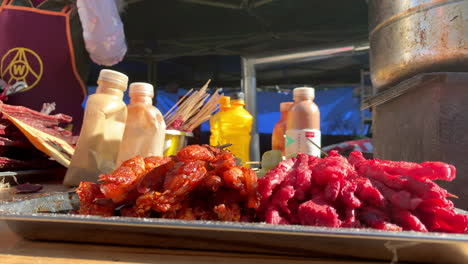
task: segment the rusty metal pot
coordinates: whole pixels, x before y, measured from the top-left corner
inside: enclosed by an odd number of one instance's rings
[[[371,75],[374,86],[379,90],[383,90],[401,81],[423,72],[452,72],[468,70],[468,0],[369,0],[370,48],[370,63]]]

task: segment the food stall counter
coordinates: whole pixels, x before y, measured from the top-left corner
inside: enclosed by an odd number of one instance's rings
[[[386,263],[384,262],[365,262],[356,260],[338,259],[309,258],[260,254],[231,253],[227,252],[180,250],[156,248],[114,246],[92,244],[33,241],[26,240],[20,237],[13,232],[4,221],[0,221],[0,255],[1,263],[6,264],[13,264],[23,263],[34,264],[38,263],[57,264],[69,263],[80,264],[96,264],[117,262],[122,263],[169,263],[173,264],[186,263],[242,263],[295,264],[310,263],[333,264],[378,263]],[[43,184],[42,191],[31,196],[40,196],[50,194],[56,192],[62,192],[66,190],[64,186],[58,183]],[[0,203],[2,202],[20,199],[25,195],[14,194],[14,188],[0,189]]]

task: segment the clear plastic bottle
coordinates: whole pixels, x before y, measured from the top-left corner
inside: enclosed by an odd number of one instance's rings
[[[215,146],[220,145],[219,132],[219,124],[221,116],[225,114],[227,110],[229,110],[231,107],[230,101],[230,97],[226,96],[222,96],[219,100],[219,106],[220,108],[219,112],[213,115],[210,120],[210,133],[211,131],[210,140],[210,144],[211,146]]]
[[[283,156],[285,156],[285,134],[287,127],[287,118],[288,112],[291,107],[294,103],[292,102],[284,102],[280,104],[281,119],[275,124],[272,134],[272,150],[280,150]]]
[[[139,155],[143,157],[154,156],[163,156],[163,152],[166,126],[162,114],[153,104],[152,100],[154,96],[154,89],[152,85],[148,83],[141,83],[132,83],[129,88],[130,103],[127,107],[128,111],[128,115],[117,161],[118,166],[124,161]]]
[[[287,123],[287,127],[285,141],[285,147],[286,157],[290,157],[295,155],[298,153],[303,153],[319,157],[321,152],[319,148],[321,145],[320,118],[320,112],[318,106],[312,101],[315,97],[315,92],[314,88],[304,87],[300,87],[293,90],[294,103],[288,112]],[[314,143],[310,142],[311,139]]]
[[[110,70],[101,70],[98,80],[98,87],[95,94],[89,96],[86,105],[83,123],[77,145],[69,167],[65,176],[64,184],[70,186],[76,186],[82,181],[91,181],[96,182],[100,174],[110,172],[116,168],[116,162],[125,126],[127,115],[127,109],[123,99],[123,93],[127,90],[128,77],[122,73]]]
[[[227,110],[220,118],[219,128],[220,134],[220,140],[221,144],[231,144],[233,145],[227,148],[238,158],[243,162],[250,161],[250,141],[251,137],[250,134],[252,127],[253,117],[244,107],[245,103],[244,98],[244,94],[241,92],[230,94],[231,100],[231,109]]]

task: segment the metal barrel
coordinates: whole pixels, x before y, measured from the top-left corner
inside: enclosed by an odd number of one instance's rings
[[[468,1],[464,0],[369,0],[370,50],[370,68],[373,85],[379,90],[383,90],[420,73],[435,72],[459,72],[466,71],[468,66]]]

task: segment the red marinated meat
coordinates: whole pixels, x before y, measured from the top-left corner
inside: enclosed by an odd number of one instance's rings
[[[240,167],[232,167],[222,173],[222,177],[226,186],[233,189],[239,190],[242,194],[246,195],[246,188],[244,184],[244,180],[243,171]]]
[[[395,209],[392,212],[392,219],[405,230],[423,232],[428,232],[427,228],[424,225],[420,220],[409,211],[405,210]]]
[[[95,183],[89,182],[81,182],[79,186],[76,191],[80,199],[80,206],[79,213],[82,214],[98,215],[103,216],[112,216],[116,207],[111,200],[105,201],[107,202],[102,202],[103,199],[106,199],[100,190],[99,185]]]
[[[55,161],[51,160],[41,152],[36,150],[34,147],[21,131],[4,115],[0,113],[0,144],[1,150],[0,167],[0,171],[18,170],[39,169],[55,167],[61,166]],[[14,106],[3,104],[0,100],[0,110],[34,127],[38,128],[42,131],[59,137],[70,143],[72,138],[70,132],[66,131],[67,135],[64,136],[65,132],[58,135],[58,130],[64,130],[57,126],[61,123],[68,123],[72,120],[70,117],[63,115],[48,116],[21,106]]]
[[[291,224],[300,224],[300,220],[298,214],[298,210],[301,203],[301,201],[297,199],[293,198],[294,199],[290,199],[288,203],[288,208],[290,213],[288,216],[288,220],[289,220]]]
[[[338,214],[335,208],[329,204],[327,204],[319,195],[313,199],[301,204],[298,209],[298,214],[301,224],[306,225],[316,226],[333,227],[340,227],[342,223],[341,222],[338,216]]]
[[[312,174],[310,178],[305,173],[301,162],[306,159],[303,154],[299,154],[297,160],[289,159],[294,165],[290,166],[286,173],[278,167],[269,172],[268,177],[261,179],[262,208],[269,208],[260,214],[267,222],[344,227],[368,227],[393,231],[410,230],[422,232],[433,231],[465,233],[468,227],[468,217],[455,212],[454,204],[446,199],[450,194],[431,180],[435,179],[454,180],[456,169],[451,165],[440,162],[425,162],[420,164],[408,162],[399,162],[379,160],[366,160],[360,152],[351,152],[348,161],[333,151],[329,156],[322,159],[313,157],[308,157],[307,164]],[[298,195],[298,189],[305,187],[306,195]]]
[[[258,191],[260,195],[260,208],[263,209],[266,207],[269,200],[272,194],[276,187],[280,185],[287,177],[287,176],[292,170],[297,160],[298,159],[292,158],[281,162],[273,169],[268,172],[263,178],[258,179]]]
[[[71,117],[63,114],[49,115],[44,114],[22,106],[17,106],[9,105],[5,104],[0,101],[0,111],[9,115],[41,131],[62,139],[68,143],[72,145],[76,143],[76,139],[70,131],[66,130],[58,125],[66,125],[71,123],[72,119]],[[2,124],[8,128],[11,123],[6,116],[2,115],[0,117]],[[6,130],[5,133],[9,135]]]
[[[224,182],[223,179],[215,174],[213,174],[209,173],[207,177],[205,178],[201,184],[201,188],[202,187],[211,191],[216,192],[219,188],[223,186]]]
[[[4,137],[0,137],[0,146],[13,147],[28,149],[34,148],[34,147],[27,139],[25,140],[12,140]]]
[[[167,172],[168,168],[165,166],[160,166],[171,162],[171,158],[167,157],[143,158],[140,155],[123,162],[116,170],[111,173],[99,175],[99,180],[102,182],[100,186],[102,192],[107,198],[111,199],[116,203],[120,203],[131,200],[135,200],[141,190],[148,191],[157,186],[153,185],[162,185],[163,180],[158,178],[157,172],[151,171],[155,167],[160,167]]]
[[[468,217],[455,212],[454,204],[447,200],[448,193],[431,180],[436,178],[450,180],[454,177],[455,170],[450,165],[434,162],[422,164],[365,159],[360,152],[352,152],[348,160],[334,152],[322,159],[299,154],[297,157],[283,161],[258,182],[253,171],[249,169],[235,166],[232,154],[225,151],[206,146],[198,146],[185,149],[175,159],[177,163],[171,160],[153,169],[159,161],[153,158],[151,162],[147,161],[136,170],[132,169],[123,172],[122,178],[118,175],[106,176],[104,180],[118,183],[122,189],[127,191],[125,195],[133,195],[137,190],[141,192],[133,207],[128,203],[120,210],[120,214],[126,216],[145,216],[156,215],[164,218],[239,221],[251,221],[257,217],[262,221],[273,224],[297,224],[332,227],[373,228],[393,231],[410,230],[421,232],[433,231],[463,233],[468,229]],[[92,185],[88,188],[95,198],[89,203],[86,195],[82,197],[82,212],[96,209],[100,215],[109,215],[116,204],[99,190],[94,194]],[[138,186],[133,189],[127,186]]]
[[[348,207],[345,211],[345,215],[342,223],[342,227],[354,228],[358,228],[362,227],[361,223],[359,221],[356,216],[356,210],[357,209]]]
[[[374,186],[372,184],[370,180],[366,178],[360,177],[359,178],[354,180],[357,182],[357,188],[356,192],[360,200],[363,202],[376,207],[383,207],[385,203],[385,199],[381,192]]]
[[[21,160],[13,159],[5,157],[0,157],[0,171],[14,171],[18,170],[41,169],[45,169],[57,167],[62,166],[55,161],[47,159],[42,158],[38,158],[27,160]]]
[[[323,192],[325,188],[322,186],[312,186],[311,190],[310,188],[310,193],[312,197],[314,197],[319,194]]]
[[[26,118],[35,119],[35,122],[40,122],[47,126],[51,126],[58,125],[61,123],[71,123],[72,117],[64,114],[48,115],[44,114],[26,107],[5,104],[0,101],[0,111],[8,114],[19,119]]]
[[[324,195],[326,200],[331,203],[335,202],[335,201],[340,193],[341,189],[341,182],[343,182],[339,179],[336,178],[332,179],[327,183],[327,184],[324,190]]]
[[[281,216],[279,210],[273,207],[269,207],[265,212],[265,222],[271,224],[290,224],[290,222],[288,220]]]
[[[239,205],[235,203],[232,203],[227,205],[223,204],[218,205],[214,207],[213,211],[217,214],[219,220],[222,221],[230,221],[239,222],[241,217],[241,211]]]
[[[434,208],[438,207],[454,209],[454,204],[450,200],[444,199],[428,199],[421,201],[415,211],[427,213],[432,213],[434,212]]]
[[[133,191],[135,190],[137,181],[145,172],[145,166],[144,159],[140,156],[136,156],[138,157],[123,162],[121,166],[115,171],[111,173],[107,174],[103,174],[99,176],[99,181],[101,181],[100,189],[106,198],[111,199],[116,203],[120,203],[126,200],[132,199],[136,195]]]
[[[1,132],[0,135],[11,140],[15,140],[28,141],[27,137],[14,125],[8,120],[5,120],[5,122],[10,122],[10,124],[5,128],[1,130],[0,131]]]
[[[299,187],[302,192],[308,191],[310,184],[310,178],[303,174],[301,179],[296,178],[301,171],[308,170],[308,160],[307,155],[303,154],[299,154],[297,158],[293,160],[296,162],[292,166],[290,170],[286,171],[283,177],[281,184],[275,188],[275,192],[269,200],[269,206],[275,208],[284,214],[284,216],[286,219],[290,218],[291,213],[289,207],[289,201],[294,197],[298,198],[298,195],[296,195],[296,187]],[[307,182],[298,183],[298,181],[306,181],[309,180],[308,184]],[[305,197],[305,192],[300,196]],[[265,180],[260,179],[261,184]],[[276,179],[270,175],[266,176]],[[301,200],[305,198],[299,199]]]
[[[272,196],[270,205],[271,204],[280,208],[287,215],[291,214],[290,213],[288,205],[289,200],[293,198],[295,196],[296,192],[294,185],[295,185],[296,179],[297,170],[292,170],[286,177],[285,181],[278,187],[277,188],[275,194]]]
[[[356,170],[358,170],[362,162],[368,161],[364,158],[364,157],[362,153],[358,151],[352,151],[349,156],[348,158],[348,162],[355,167]]]
[[[426,178],[432,180],[442,180],[451,181],[455,178],[456,170],[454,166],[441,162],[434,162],[432,161],[424,162],[420,164],[411,162],[397,161],[380,161],[380,166],[388,173],[394,175],[399,175],[411,177],[417,179],[422,179]]]
[[[176,197],[182,197],[190,192],[197,187],[198,184],[203,181],[207,174],[207,171],[205,167],[205,161],[198,160],[184,163],[180,162],[176,163],[175,167],[167,174],[163,186],[164,190],[169,192]]]
[[[298,161],[298,165],[296,171],[294,186],[295,188],[295,197],[300,200],[305,199],[310,190],[312,184],[311,180],[312,172],[309,168],[309,157],[315,160],[319,159],[302,153],[299,153],[297,157]]]
[[[321,161],[321,158],[320,158],[313,156],[309,156],[308,161],[308,165],[310,170],[314,170],[313,169],[317,163]]]
[[[412,210],[416,209],[423,200],[416,196],[405,190],[394,190],[388,187],[382,183],[378,181],[372,180],[372,182],[385,197],[387,201],[391,203],[391,205],[400,209],[407,209]]]
[[[120,216],[127,217],[149,217],[150,214],[148,213],[145,215],[139,215],[136,210],[132,207],[124,207],[120,209]]]
[[[354,176],[355,172],[354,168],[345,158],[334,152],[328,156],[320,160],[313,168],[313,184],[319,185],[323,186],[327,184],[330,179],[333,178],[340,179]]]
[[[430,231],[438,232],[459,233],[464,233],[467,231],[468,221],[468,216],[460,214],[454,212],[453,208],[446,208],[437,206],[433,208],[431,213],[415,213],[418,217],[426,226]]]
[[[178,161],[182,162],[199,161],[211,161],[215,159],[215,155],[212,153],[211,149],[209,149],[203,146],[197,145],[189,145],[178,152],[176,156],[178,160]]]
[[[410,192],[423,199],[430,199],[434,198],[439,199],[444,199],[448,196],[448,192],[435,183],[429,179],[425,179],[417,180],[412,178],[406,177],[401,177],[406,179],[407,181],[405,185],[405,190]]]
[[[121,207],[119,211],[108,211],[98,210],[96,214],[106,216],[116,214],[132,217],[155,217],[190,220],[248,221],[256,219],[257,215],[256,210],[259,205],[259,195],[257,191],[257,177],[253,170],[235,165],[235,156],[224,150],[204,145],[205,146],[189,146],[181,150],[176,156],[166,157],[148,157],[144,159],[138,156],[124,162],[114,172],[100,176],[101,183],[96,185],[99,197],[88,202],[85,196],[80,197],[83,209],[79,212],[85,214],[94,208],[99,208],[108,203]]]
[[[164,157],[166,158],[160,159],[159,163],[153,161],[151,167],[146,166],[146,173],[140,177],[136,186],[138,192],[142,194],[147,192],[160,190],[163,186],[166,174],[175,166],[175,162],[168,157]],[[147,165],[148,165],[148,158],[144,158]]]
[[[207,199],[211,201],[213,205],[225,204],[238,203],[243,199],[239,193],[238,191],[224,187],[221,187],[217,192],[213,193],[211,197]]]
[[[432,174],[427,175],[421,175],[429,179],[434,180],[439,180],[452,181],[455,179],[456,175],[456,168],[452,165],[441,162],[435,162],[431,161],[433,162],[424,162],[420,164],[421,166],[425,168],[429,168],[432,170]]]
[[[246,188],[247,196],[247,208],[253,209],[257,209],[259,205],[259,199],[258,190],[257,192],[258,185],[256,173],[252,170],[246,168],[242,168],[244,177],[244,183]]]
[[[373,228],[391,231],[402,231],[403,229],[399,226],[395,224],[390,223],[390,216],[388,215],[383,211],[374,207],[369,206],[363,208],[359,210],[358,214],[358,218],[364,223],[368,226]]]
[[[402,209],[415,210],[423,200],[423,199],[417,197],[413,197],[412,194],[406,191],[398,191],[393,194],[389,199],[393,206],[398,207],[396,208]]]
[[[236,166],[236,160],[233,154],[229,152],[225,151],[223,151],[214,158],[209,164],[213,169],[213,173],[219,174],[219,175],[223,172],[231,168]]]
[[[357,168],[360,177],[370,178],[380,182],[391,188],[399,190],[404,188],[407,180],[403,179],[400,175],[392,175],[384,171],[384,170],[380,165],[378,161],[374,160],[366,160],[368,161],[361,162]]]
[[[271,205],[282,210],[286,215],[290,215],[290,211],[288,205],[289,200],[293,198],[295,193],[294,187],[290,185],[285,185],[287,186],[280,186],[276,192],[272,195],[270,205]]]
[[[343,184],[340,194],[341,192],[341,198],[342,200],[345,204],[346,205],[351,208],[358,208],[362,206],[362,202],[355,196],[355,191],[357,190],[357,186],[356,183],[350,181],[342,180],[342,186]]]

